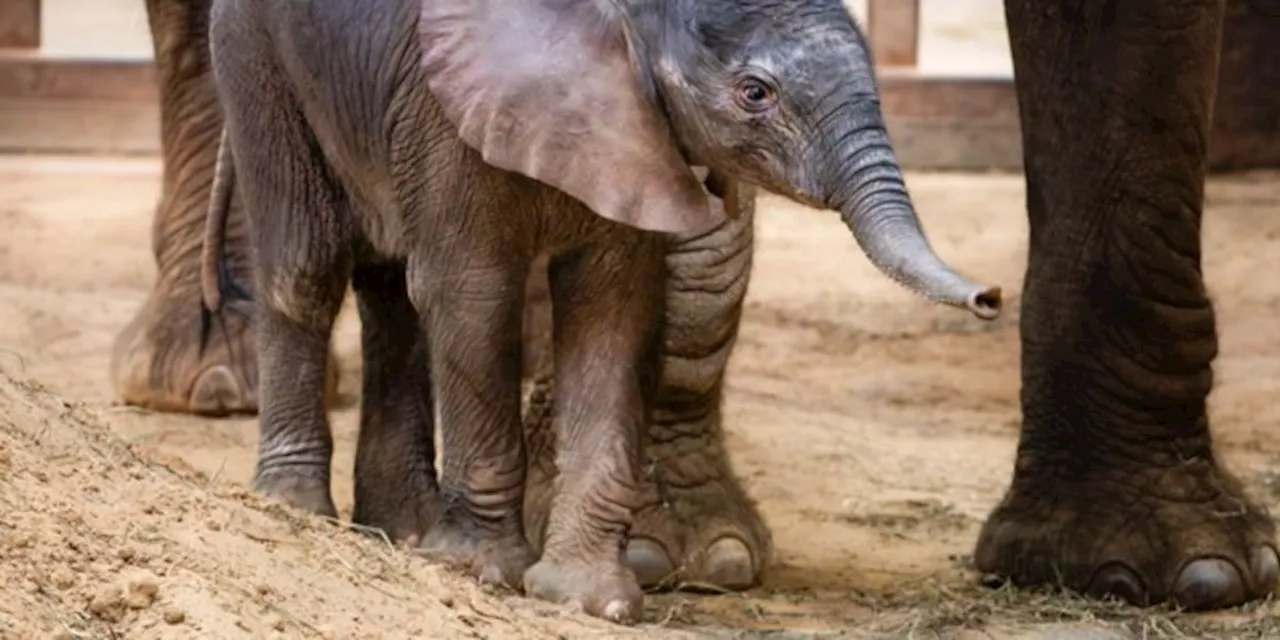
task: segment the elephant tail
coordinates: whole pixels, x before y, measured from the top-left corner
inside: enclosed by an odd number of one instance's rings
[[[202,300],[206,312],[215,314],[221,310],[224,288],[234,284],[223,280],[225,266],[225,235],[233,196],[235,177],[234,163],[230,155],[227,130],[224,125],[220,135],[206,223],[201,266],[201,278]]]

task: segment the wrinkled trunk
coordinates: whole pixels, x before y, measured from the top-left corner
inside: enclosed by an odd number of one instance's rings
[[[877,123],[864,126],[849,134],[832,138],[842,141],[843,146],[834,150],[826,166],[831,167],[827,206],[840,212],[862,250],[879,270],[912,291],[937,302],[966,309],[981,319],[993,319],[999,315],[1001,304],[1001,291],[999,287],[978,284],[957,273],[936,255],[927,240],[908,195],[900,170],[876,108],[876,113],[868,113],[868,120]]]

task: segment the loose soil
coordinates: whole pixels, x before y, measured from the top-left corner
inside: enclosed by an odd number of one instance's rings
[[[735,464],[774,532],[779,555],[765,586],[745,594],[651,596],[644,625],[627,630],[489,589],[368,535],[260,500],[247,491],[257,441],[254,419],[214,420],[143,412],[114,404],[106,378],[111,339],[143,301],[153,276],[148,226],[159,187],[157,160],[72,158],[0,158],[0,536],[0,638],[214,638],[313,637],[345,638],[788,637],[1259,637],[1280,632],[1280,608],[1267,603],[1221,614],[1195,616],[1087,602],[1057,594],[984,588],[968,564],[977,529],[1009,479],[1018,428],[1018,299],[1026,253],[1023,184],[1018,176],[912,174],[908,179],[932,241],[943,256],[974,277],[1003,284],[1010,308],[992,324],[918,300],[873,271],[833,215],[766,198],[760,215],[756,269],[727,389],[727,439]],[[1280,279],[1265,277],[1280,236],[1280,173],[1258,173],[1211,180],[1205,228],[1205,268],[1223,336],[1211,409],[1219,454],[1275,512],[1280,508],[1280,442],[1273,437],[1280,383]],[[334,416],[337,446],[334,492],[345,517],[349,513],[356,414],[350,404]],[[358,321],[348,308],[336,335],[345,395],[354,397],[359,374]]]

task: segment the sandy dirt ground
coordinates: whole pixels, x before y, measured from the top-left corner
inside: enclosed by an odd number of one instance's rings
[[[911,175],[909,181],[935,246],[970,275],[1004,284],[1011,303],[1005,317],[990,325],[913,298],[874,272],[833,216],[766,199],[760,219],[757,265],[729,383],[726,427],[734,462],[773,530],[779,555],[764,587],[742,595],[651,595],[644,625],[626,630],[495,591],[362,534],[261,501],[247,492],[257,440],[254,419],[208,420],[143,412],[114,405],[106,374],[111,340],[143,300],[153,277],[148,226],[159,183],[157,160],[0,158],[0,638],[331,638],[884,637],[1275,637],[1280,608],[1267,603],[1223,614],[1195,616],[1085,602],[1065,596],[982,587],[968,560],[978,527],[1001,494],[1010,472],[1017,431],[1017,294],[1026,257],[1022,181],[1017,176]],[[1206,269],[1221,318],[1222,352],[1211,410],[1221,454],[1274,511],[1280,506],[1280,443],[1273,438],[1280,373],[1280,281],[1256,274],[1275,252],[1280,223],[1280,173],[1214,179],[1206,228]],[[920,69],[933,74],[1009,75],[1001,0],[922,0]],[[44,52],[56,55],[150,56],[141,0],[45,0]],[[337,414],[336,498],[347,516],[356,415],[349,404]],[[336,337],[346,398],[354,397],[360,368],[356,317],[348,308]],[[848,0],[855,13],[864,16],[865,0]]]
[[[106,380],[110,342],[143,300],[153,276],[148,225],[158,189],[158,160],[0,158],[0,586],[0,637],[250,638],[267,637],[394,638],[422,637],[569,638],[641,634],[659,637],[1046,637],[1091,628],[1104,637],[1263,637],[1280,611],[1267,604],[1225,614],[1194,616],[1084,603],[1068,597],[982,588],[968,560],[980,521],[1000,496],[1011,470],[1018,423],[1018,296],[1025,259],[1023,188],[1020,176],[908,175],[929,235],[943,256],[973,276],[1005,285],[1010,304],[1004,317],[991,324],[914,298],[874,272],[833,215],[765,198],[759,223],[757,264],[727,394],[728,439],[734,462],[774,531],[779,556],[765,586],[742,595],[652,595],[643,626],[623,630],[508,594],[482,590],[469,580],[355,532],[260,501],[246,491],[253,465],[257,431],[253,419],[210,420],[143,412],[115,405]],[[1280,441],[1274,438],[1280,377],[1280,280],[1259,274],[1276,255],[1280,224],[1280,173],[1215,178],[1209,187],[1205,269],[1219,311],[1222,346],[1211,413],[1220,454],[1275,511],[1280,505]],[[345,517],[349,512],[356,415],[350,404],[336,414],[335,494]],[[348,308],[336,336],[345,395],[354,396],[359,368],[357,318]]]

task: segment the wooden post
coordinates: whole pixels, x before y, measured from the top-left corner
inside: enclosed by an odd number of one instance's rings
[[[873,51],[876,66],[911,67],[917,66],[920,10],[919,0],[867,0],[867,28]]]
[[[1280,168],[1280,45],[1275,44],[1280,36],[1280,11],[1274,4],[1258,0],[1227,0],[1214,120],[1209,149],[1209,169],[1213,172],[1236,171],[1263,168]]]
[[[34,49],[40,47],[41,0],[0,0],[0,48],[23,48]]]

